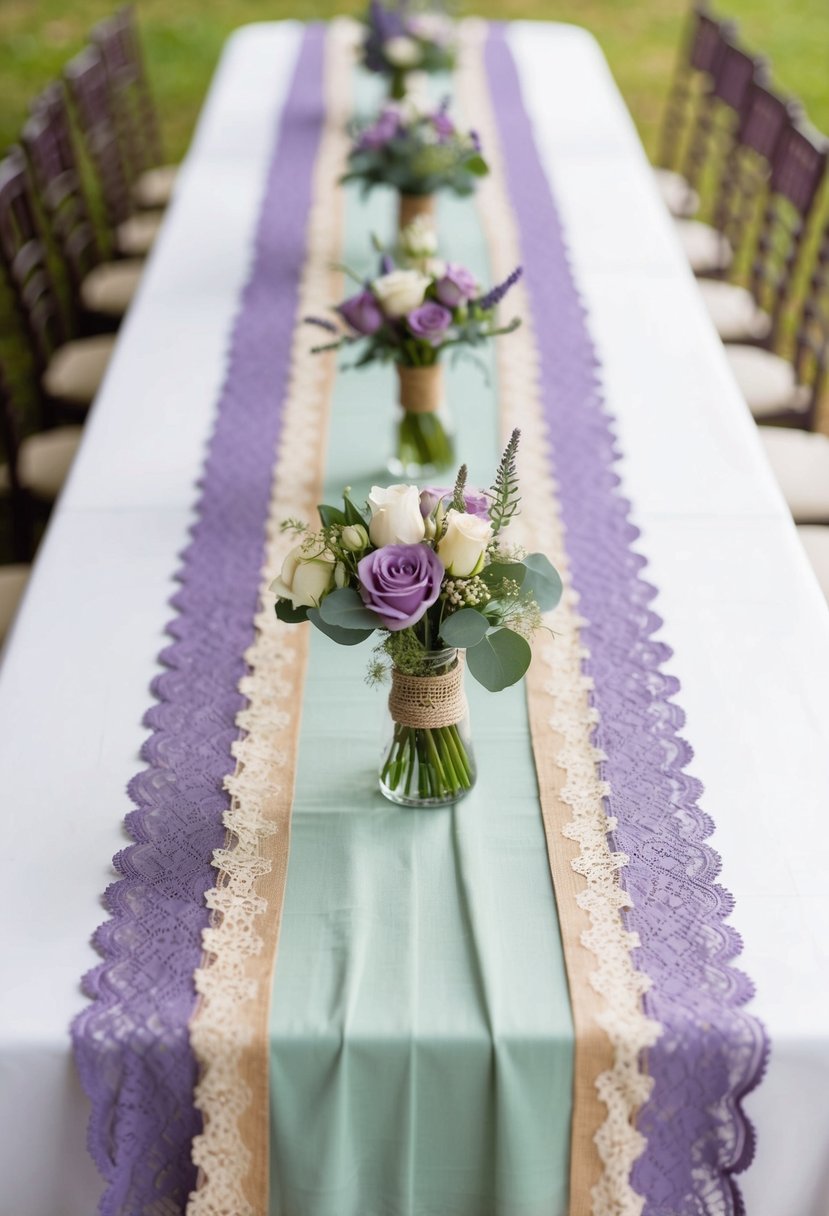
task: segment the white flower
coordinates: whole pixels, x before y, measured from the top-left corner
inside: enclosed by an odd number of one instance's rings
[[[425,215],[419,215],[403,229],[400,235],[400,244],[402,252],[411,258],[427,258],[437,253],[438,245],[438,238],[433,220]]]
[[[305,541],[293,547],[284,559],[280,575],[270,586],[270,590],[279,598],[290,600],[294,608],[318,606],[321,600],[333,586],[335,557],[318,542]]]
[[[493,535],[490,521],[469,513],[460,512],[452,507],[446,514],[447,526],[446,531],[437,548],[437,553],[449,574],[461,578],[468,578],[478,574],[483,567],[487,547]]]
[[[342,544],[349,552],[359,552],[367,548],[369,541],[369,537],[365,528],[361,525],[348,525],[343,528],[341,535]]]
[[[423,302],[425,292],[431,281],[430,278],[413,269],[398,269],[381,276],[373,282],[372,289],[385,315],[390,318],[396,318],[404,316],[417,307]]]
[[[422,61],[422,49],[414,39],[404,35],[399,35],[386,40],[383,45],[383,54],[389,64],[396,68],[404,69],[417,66]]]
[[[420,492],[416,486],[397,484],[384,488],[373,485],[368,501],[372,513],[369,529],[370,540],[377,548],[395,544],[413,544],[421,542],[425,535],[425,524],[420,508]]]
[[[445,14],[424,12],[413,14],[409,19],[407,25],[411,34],[420,39],[440,45],[447,45],[453,38],[453,23]]]

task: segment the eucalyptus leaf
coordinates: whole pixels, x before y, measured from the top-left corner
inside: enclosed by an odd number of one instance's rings
[[[276,617],[280,620],[287,623],[299,623],[307,620],[308,609],[304,606],[296,607],[288,600],[282,599],[277,599],[275,606]]]
[[[561,577],[545,555],[540,553],[532,553],[522,560],[526,573],[522,586],[522,594],[532,594],[540,609],[545,612],[550,610],[558,604],[562,593]]]
[[[335,590],[325,597],[321,602],[319,610],[321,618],[326,624],[344,630],[372,631],[381,625],[379,618],[365,607],[358,593],[352,588],[347,587]]]
[[[440,632],[443,642],[448,646],[462,648],[475,647],[485,636],[489,628],[489,622],[485,616],[473,608],[467,607],[455,612],[442,623]]]
[[[317,507],[323,526],[328,527],[335,525],[345,525],[347,521],[345,513],[338,508],[323,504]]]
[[[373,633],[373,629],[360,630],[351,628],[346,629],[331,625],[323,620],[320,614],[320,610],[316,608],[309,608],[308,613],[308,618],[319,630],[338,644],[349,646],[357,645],[367,639]]]
[[[479,155],[475,155],[464,161],[464,168],[474,175],[480,177],[487,175],[489,171],[489,167],[483,157]]]
[[[524,584],[527,573],[527,569],[523,562],[501,562],[495,561],[485,567],[480,576],[487,586],[491,588],[497,586],[505,580],[513,581],[521,588]]]
[[[499,691],[519,681],[528,669],[532,655],[531,648],[525,639],[510,629],[503,627],[489,632],[485,638],[471,649],[467,649],[467,665],[471,675],[488,690],[494,692]]]

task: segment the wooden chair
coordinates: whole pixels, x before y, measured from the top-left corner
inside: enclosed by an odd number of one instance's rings
[[[116,339],[110,334],[80,338],[65,315],[49,265],[46,247],[37,221],[35,201],[25,161],[19,148],[14,148],[0,164],[0,255],[29,343],[38,376],[45,423],[52,426],[66,411],[77,416],[88,409],[103,377]]]
[[[700,161],[708,160],[710,175],[715,178],[715,191],[712,212],[713,224],[705,223],[698,219],[676,219],[676,229],[694,274],[720,276],[728,270],[734,256],[732,236],[725,232],[722,222],[724,210],[728,207],[736,184],[732,166],[737,158],[741,131],[745,126],[752,99],[752,87],[756,79],[764,83],[766,71],[764,63],[724,38],[721,52],[712,71],[709,96],[710,112],[706,140],[699,152]]]
[[[162,212],[136,212],[127,168],[124,161],[111,101],[105,66],[100,51],[94,47],[88,47],[67,64],[64,75],[82,136],[97,176],[107,224],[113,234],[116,250],[126,256],[140,256],[148,252],[158,232],[162,217]]]
[[[5,378],[0,371],[0,435],[6,460],[0,464],[0,494],[10,505],[14,556],[20,560],[28,560],[33,554],[34,526],[38,515],[45,515],[56,500],[64,484],[81,439],[81,426],[56,427],[21,439],[18,420]]]
[[[712,86],[714,77],[727,43],[737,37],[734,24],[717,21],[704,3],[693,4],[670,91],[661,133],[658,165],[654,170],[658,189],[667,207],[674,216],[688,218],[697,212],[700,203],[698,187],[707,164],[715,125],[716,107]]]
[[[133,6],[127,4],[93,30],[93,42],[100,52],[104,63],[112,107],[131,184],[135,203],[142,208],[164,207],[169,202],[179,166],[164,163],[158,118],[149,88]]]
[[[715,227],[738,253],[738,269],[754,252],[754,242],[758,234],[758,212],[766,198],[773,165],[785,130],[800,119],[800,109],[796,104],[783,98],[756,78],[752,83],[738,132],[734,154],[728,159],[716,208]],[[723,341],[756,341],[768,337],[770,323],[768,315],[758,307],[750,291],[737,282],[701,277],[699,283],[704,302]]]
[[[750,327],[754,336],[726,346],[730,364],[755,419],[768,424],[812,427],[818,402],[826,336],[820,322],[829,285],[829,246],[825,229],[819,240],[819,249],[803,293],[800,286],[806,267],[801,264],[805,243],[827,168],[827,141],[816,132],[794,124],[784,127],[774,160],[769,189],[747,287],[756,310]],[[795,355],[790,358],[785,319],[795,327]]]
[[[50,223],[55,242],[64,258],[75,304],[84,329],[95,330],[116,325],[126,312],[139,283],[144,264],[140,259],[106,260],[83,187],[72,139],[64,92],[57,83],[48,89],[23,129],[22,140],[42,207]]]

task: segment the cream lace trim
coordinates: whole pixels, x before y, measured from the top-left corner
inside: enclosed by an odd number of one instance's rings
[[[301,700],[308,632],[277,621],[268,589],[291,542],[279,531],[279,521],[293,514],[313,518],[321,482],[333,366],[330,360],[309,358],[307,333],[297,324],[280,448],[275,469],[255,641],[245,656],[250,670],[239,685],[248,703],[236,719],[243,736],[232,747],[238,765],[225,784],[232,802],[223,820],[229,836],[225,847],[215,851],[212,863],[218,871],[216,887],[205,896],[213,917],[203,936],[203,962],[194,979],[201,1001],[190,1027],[191,1042],[201,1070],[194,1101],[204,1116],[204,1132],[194,1139],[192,1157],[200,1172],[199,1185],[188,1201],[187,1216],[261,1216],[261,1196],[267,1194],[267,1068],[262,1046],[284,885],[296,752],[296,706]],[[326,51],[326,117],[315,171],[308,231],[308,254],[299,289],[297,321],[327,300],[339,298],[340,276],[330,268],[341,257],[341,193],[335,185],[346,156],[355,27],[350,21],[331,24]],[[243,1129],[244,1116],[253,1114],[259,1151],[252,1152]],[[269,926],[272,951],[264,950]]]
[[[556,637],[537,646],[535,659],[550,673],[544,688],[549,697],[549,727],[564,740],[556,761],[567,777],[559,795],[573,813],[562,834],[579,844],[579,855],[571,866],[586,882],[576,901],[589,917],[590,927],[580,938],[598,962],[589,982],[604,1001],[597,1020],[613,1046],[613,1066],[595,1077],[595,1088],[608,1113],[594,1139],[603,1171],[591,1194],[593,1216],[639,1216],[645,1202],[630,1186],[630,1172],[646,1141],[634,1126],[635,1114],[650,1092],[651,1082],[641,1069],[642,1051],[658,1038],[660,1026],[644,1014],[641,998],[651,982],[634,966],[630,952],[639,944],[636,934],[625,930],[620,913],[631,902],[618,881],[618,871],[628,862],[625,855],[611,851],[607,836],[616,824],[606,816],[603,799],[610,790],[599,778],[597,762],[604,757],[590,741],[598,713],[587,703],[591,682],[584,671],[578,598],[570,578],[556,486],[550,471],[550,439],[544,422],[539,391],[540,365],[529,298],[522,281],[510,293],[510,311],[524,319],[521,329],[497,345],[503,433],[522,427],[523,538],[528,547],[547,553],[561,573],[566,590],[551,622]],[[487,27],[476,20],[463,21],[458,89],[465,112],[474,115],[492,171],[478,194],[494,278],[501,281],[521,260],[520,241],[507,190],[494,115],[486,84],[482,52]]]

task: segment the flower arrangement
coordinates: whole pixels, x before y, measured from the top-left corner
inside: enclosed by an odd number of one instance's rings
[[[561,593],[561,579],[544,554],[526,554],[505,542],[505,530],[520,511],[520,495],[515,463],[520,433],[515,430],[502,456],[492,488],[485,492],[468,489],[463,465],[452,488],[402,484],[372,488],[364,511],[357,508],[346,490],[342,508],[320,506],[321,528],[311,532],[301,521],[289,520],[283,526],[299,536],[273,585],[277,618],[291,623],[309,620],[337,643],[354,646],[378,632],[381,636],[369,670],[371,681],[391,676],[392,739],[380,769],[380,788],[391,800],[414,805],[454,802],[472,787],[475,775],[462,682],[462,649],[471,675],[492,692],[521,680],[532,659],[528,639],[541,624],[541,613],[555,607]]]
[[[480,142],[475,131],[460,131],[449,114],[447,101],[434,109],[422,110],[410,101],[386,103],[373,121],[353,128],[347,170],[341,181],[358,181],[366,193],[378,185],[392,186],[399,191],[401,202],[399,228],[403,228],[419,213],[433,210],[433,197],[437,191],[446,190],[465,197],[474,191],[477,180],[488,173],[488,166],[481,152]]]
[[[345,329],[324,318],[309,317],[305,320],[328,331],[332,339],[311,349],[315,353],[358,346],[362,349],[353,367],[392,362],[397,365],[403,414],[398,427],[396,453],[390,466],[395,473],[416,476],[447,468],[454,460],[451,436],[444,421],[440,359],[450,351],[468,353],[493,338],[514,331],[521,322],[516,318],[501,327],[495,321],[496,308],[522,273],[520,266],[502,283],[484,292],[471,272],[462,265],[423,256],[421,267],[397,267],[391,257],[384,253],[379,276],[364,282],[353,274],[361,289],[334,308]]]
[[[432,73],[452,70],[455,60],[454,30],[452,21],[442,12],[411,12],[407,4],[402,3],[389,8],[378,0],[371,0],[365,19],[366,28],[362,51],[363,63],[368,70],[385,76],[389,79],[391,95],[396,98],[404,97],[407,74],[413,71]]]

